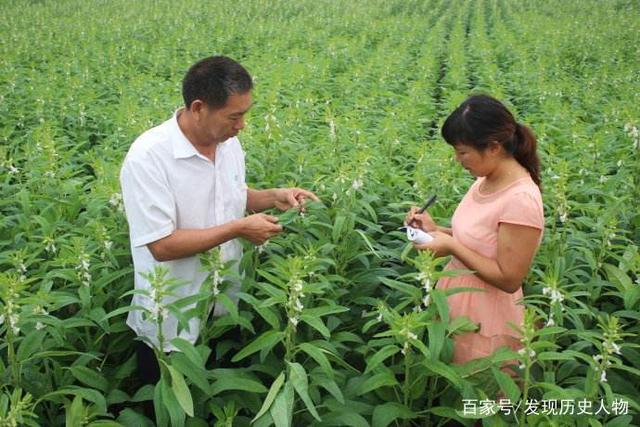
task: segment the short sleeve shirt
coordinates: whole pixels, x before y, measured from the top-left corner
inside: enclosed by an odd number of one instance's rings
[[[120,175],[120,179],[126,215],[128,220],[132,255],[135,272],[135,289],[148,291],[151,287],[142,274],[153,271],[160,264],[168,269],[171,277],[185,283],[177,290],[177,296],[182,297],[197,294],[208,273],[200,270],[201,265],[197,256],[163,262],[155,260],[146,245],[170,235],[177,229],[200,229],[224,224],[243,217],[246,207],[247,187],[245,181],[244,153],[238,139],[234,136],[216,147],[215,162],[200,154],[181,131],[177,119],[180,109],[173,117],[160,125],[145,132],[134,141],[125,158]],[[169,314],[163,322],[163,334],[166,344],[177,335],[194,343],[198,336],[199,319],[191,319],[188,329],[182,329],[179,334],[177,318]],[[141,310],[134,310],[129,313],[127,324],[140,336],[158,347],[158,331],[155,323],[143,319]],[[222,261],[239,260],[242,254],[241,243],[234,239],[221,245]],[[131,304],[152,309],[154,304],[149,297],[136,293]],[[230,298],[236,299],[237,283],[230,292]],[[165,344],[165,351],[174,350],[171,345]]]
[[[526,176],[513,182],[513,183],[499,191],[489,194],[482,194],[479,189],[484,178],[478,178],[471,187],[457,208],[452,218],[452,229],[454,238],[469,248],[488,258],[497,259],[499,223],[508,223],[526,226],[544,230],[544,217],[542,199],[539,188],[533,181],[530,176]]]

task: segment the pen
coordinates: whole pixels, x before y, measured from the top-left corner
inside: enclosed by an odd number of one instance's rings
[[[430,206],[436,201],[437,197],[438,196],[434,194],[425,204],[417,213],[422,213]]]

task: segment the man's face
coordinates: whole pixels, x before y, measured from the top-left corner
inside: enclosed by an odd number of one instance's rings
[[[211,108],[203,103],[200,113],[200,124],[202,132],[206,139],[212,143],[219,143],[237,135],[245,127],[245,115],[252,105],[251,92],[241,94],[234,94],[229,96],[225,105],[216,109]]]

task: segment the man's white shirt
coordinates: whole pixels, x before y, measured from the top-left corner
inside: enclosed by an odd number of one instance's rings
[[[177,292],[178,297],[193,295],[199,292],[202,283],[209,273],[200,271],[200,262],[197,256],[163,262],[155,260],[146,245],[170,235],[177,229],[200,229],[224,224],[244,216],[246,208],[247,187],[245,181],[244,153],[238,139],[234,137],[217,145],[214,162],[199,153],[182,132],[177,123],[178,110],[173,117],[160,125],[145,132],[135,140],[126,156],[121,170],[120,179],[126,215],[128,220],[132,254],[135,272],[135,289],[150,290],[150,284],[141,274],[153,271],[158,264],[168,268],[171,277],[184,282]],[[191,319],[188,329],[184,329],[178,334],[178,321],[170,313],[163,323],[163,335],[165,342],[165,351],[176,350],[168,342],[175,337],[179,336],[193,342],[198,338],[199,319]],[[157,347],[159,343],[156,323],[143,318],[140,309],[129,312],[127,323],[139,336],[145,337]],[[242,255],[242,246],[238,240],[231,240],[221,245],[222,261],[239,260]],[[152,309],[153,304],[151,298],[137,294],[132,298],[132,304]],[[238,282],[227,293],[237,303]],[[225,308],[216,306],[214,314],[223,314]]]

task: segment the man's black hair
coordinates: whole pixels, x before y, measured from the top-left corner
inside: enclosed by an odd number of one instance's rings
[[[194,101],[199,99],[212,108],[220,108],[224,106],[229,96],[235,94],[243,94],[249,92],[253,86],[251,77],[245,68],[233,59],[223,56],[212,56],[203,59],[191,66],[183,79],[182,92],[185,105],[188,109]]]

